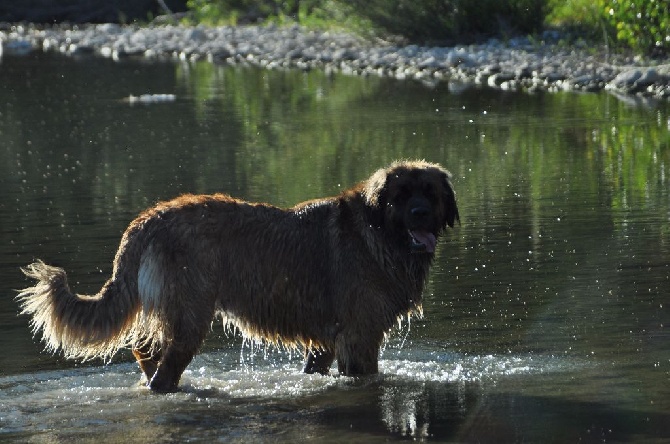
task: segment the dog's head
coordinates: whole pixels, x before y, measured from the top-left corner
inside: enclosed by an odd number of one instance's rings
[[[382,226],[398,241],[404,244],[413,252],[433,253],[437,242],[437,238],[447,226],[452,227],[459,217],[454,191],[450,182],[450,174],[439,165],[422,161],[398,161],[383,169],[378,170],[366,181],[363,191],[367,203],[378,216],[377,225]]]

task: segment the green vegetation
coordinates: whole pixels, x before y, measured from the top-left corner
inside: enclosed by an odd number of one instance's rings
[[[598,32],[606,23],[606,19],[604,15],[604,10],[600,0],[549,0],[548,14],[545,19],[546,24],[553,26],[565,27],[576,30],[577,32],[590,37],[600,37],[602,34]]]
[[[613,41],[642,53],[667,53],[670,49],[670,3],[664,0],[549,0],[549,13],[547,17],[547,23],[555,26],[565,26],[578,30],[589,37],[596,37],[600,34]]]
[[[479,0],[475,2],[468,0],[297,0],[282,1],[274,0],[188,0],[187,4],[193,14],[193,18],[197,23],[222,24],[253,23],[263,21],[286,23],[291,21],[311,26],[346,28],[359,32],[399,36],[415,41],[461,39],[470,39],[481,36],[537,33],[542,28],[546,0]]]
[[[414,0],[189,0],[187,4],[192,13],[189,19],[197,23],[216,24],[238,24],[263,22],[286,23],[299,23],[307,26],[326,28],[343,28],[362,33],[401,37],[414,42],[441,42],[468,41],[494,36],[505,38],[515,35],[536,35],[548,26],[568,28],[586,39],[614,42],[642,53],[667,53],[670,49],[670,4],[664,0]]]
[[[643,1],[625,0],[599,0],[603,5],[604,12],[610,23],[616,30],[616,38],[620,41],[639,51],[659,51],[668,52],[670,48],[670,3],[666,0],[647,0]]]
[[[544,13],[544,0],[480,0],[476,1],[466,0],[425,0],[421,1],[407,0],[355,0],[349,2],[357,14],[368,19],[379,28],[390,33],[404,36],[412,40],[431,40],[470,39],[482,36],[494,35],[507,36],[514,34],[532,34],[541,30]]]
[[[212,25],[226,24],[231,25],[265,22],[284,24],[296,22],[309,27],[320,28],[338,28],[349,29],[355,32],[365,33],[374,28],[373,24],[366,20],[363,16],[356,13],[349,3],[341,0],[289,0],[285,1],[263,0],[188,0],[187,5],[191,12],[190,21]]]

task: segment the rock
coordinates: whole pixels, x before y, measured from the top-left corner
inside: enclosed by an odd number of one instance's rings
[[[143,94],[139,96],[135,96],[131,94],[131,95],[123,99],[126,102],[133,104],[137,103],[148,104],[157,103],[172,102],[176,100],[176,95],[172,94]]]
[[[477,64],[466,54],[462,52],[458,51],[449,51],[446,56],[446,65],[451,66],[458,66],[462,65],[469,66],[473,66]]]
[[[421,49],[416,45],[410,45],[401,49],[399,52],[402,56],[409,57],[416,57]]]
[[[504,82],[508,82],[515,79],[515,74],[510,72],[500,72],[489,77],[487,82],[489,86],[496,87],[500,87]]]
[[[550,83],[554,83],[565,80],[567,77],[567,75],[563,73],[555,71],[551,71],[551,72],[544,73],[542,76],[546,81]]]
[[[502,71],[500,65],[494,64],[496,65],[489,65],[483,66],[481,70],[480,71],[483,76],[490,76],[498,73]]]
[[[95,30],[100,33],[103,34],[112,34],[121,33],[122,29],[120,25],[113,23],[102,23],[104,24],[99,24],[95,26]]]
[[[632,87],[637,80],[642,76],[641,70],[637,69],[633,69],[631,70],[625,71],[618,74],[608,85],[616,89],[626,89]]]
[[[523,89],[527,91],[552,91],[565,90],[600,91],[603,87],[626,94],[636,94],[658,98],[670,97],[669,72],[661,65],[655,68],[634,68],[619,72],[616,66],[644,64],[645,60],[612,55],[611,64],[604,65],[597,56],[577,47],[569,49],[548,42],[536,47],[526,38],[513,39],[505,43],[494,39],[482,44],[448,47],[401,46],[388,43],[368,41],[344,33],[315,31],[296,26],[185,27],[174,25],[140,27],[110,24],[72,26],[57,26],[40,29],[19,25],[0,28],[0,41],[5,54],[26,53],[39,48],[43,51],[60,51],[65,54],[83,56],[92,53],[117,60],[122,57],[140,55],[147,58],[194,60],[205,59],[210,62],[251,65],[269,69],[292,68],[307,70],[316,68],[353,75],[369,75],[416,79],[432,84],[438,81],[487,84],[500,89]]]
[[[75,55],[75,54],[79,55],[84,54],[91,54],[94,52],[94,48],[92,45],[82,44],[73,44],[75,43],[68,45],[67,52],[70,54]]]
[[[433,69],[442,67],[440,63],[432,56],[431,56],[426,59],[423,60],[418,63],[418,67],[424,69],[429,68],[433,68]]]
[[[4,43],[4,51],[6,54],[19,55],[24,55],[28,54],[33,51],[34,47],[31,41],[24,39],[17,40],[9,41]],[[0,38],[0,43],[2,40]]]
[[[653,84],[659,82],[662,78],[655,69],[651,68],[644,71],[634,83],[634,86],[640,89],[644,89]]]
[[[585,74],[571,79],[567,82],[572,88],[579,89],[590,89],[596,84],[603,80],[598,76],[593,74]]]
[[[354,51],[348,48],[338,48],[340,49],[336,49],[333,53],[332,56],[334,60],[353,60],[357,58],[357,56]]]
[[[203,41],[207,39],[208,38],[206,33],[201,29],[197,28],[193,28],[188,30],[184,36],[185,40]]]
[[[111,58],[113,54],[113,48],[112,48],[108,46],[104,46],[99,49],[99,51],[100,55],[107,58]]]
[[[515,77],[519,80],[527,79],[532,78],[532,69],[528,66],[522,66],[515,70]]]

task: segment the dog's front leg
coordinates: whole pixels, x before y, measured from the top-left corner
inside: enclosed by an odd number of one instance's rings
[[[338,370],[341,375],[350,376],[356,376],[369,375],[378,373],[378,363],[381,338],[377,341],[372,337],[365,337],[357,335],[353,336],[340,335],[336,340],[336,353],[338,364]]]
[[[335,355],[332,351],[311,347],[306,347],[304,355],[305,359],[304,372],[309,374],[318,373],[328,376],[330,367],[335,359]]]

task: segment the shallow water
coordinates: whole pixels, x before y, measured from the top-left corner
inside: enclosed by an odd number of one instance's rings
[[[310,438],[338,441],[342,439],[384,441],[390,437],[437,438],[466,438],[470,433],[468,421],[489,421],[490,409],[499,409],[498,402],[534,402],[532,396],[509,395],[503,387],[526,384],[540,376],[566,375],[587,369],[590,364],[546,356],[460,356],[411,350],[395,354],[400,359],[382,359],[380,376],[359,379],[302,374],[298,370],[300,362],[276,351],[259,364],[240,364],[235,353],[206,353],[196,358],[184,376],[182,392],[169,395],[154,395],[138,385],[137,372],[133,364],[114,364],[107,366],[22,374],[0,378],[0,405],[6,437],[43,439],[53,436],[63,439],[84,439],[94,428],[97,440],[102,437],[116,441],[129,441],[138,439],[201,440],[299,440]],[[524,435],[540,437],[546,432],[543,424],[525,424]]]
[[[627,103],[608,95],[555,94],[531,96],[443,83],[436,85],[295,71],[261,71],[251,68],[62,58],[51,54],[2,58],[0,65],[0,380],[0,440],[42,441],[278,441],[371,442],[401,439],[466,442],[667,441],[670,435],[670,339],[667,332],[670,279],[670,109],[666,102]],[[188,368],[181,393],[154,396],[138,385],[139,373],[126,352],[110,363],[76,364],[42,352],[24,317],[18,317],[14,290],[28,285],[18,269],[36,258],[66,268],[74,291],[93,294],[107,277],[121,232],[138,212],[156,201],[184,192],[226,192],[242,198],[288,206],[310,198],[337,193],[394,159],[418,157],[444,164],[453,174],[463,223],[441,239],[424,302],[424,318],[405,322],[390,338],[382,353],[379,376],[359,379],[302,375],[299,352],[249,344],[215,324],[203,352]],[[175,102],[130,105],[123,98],[145,94],[176,94]]]

